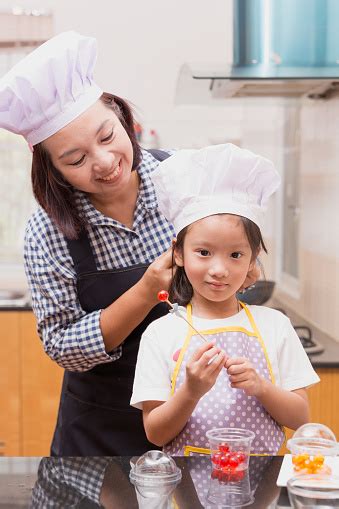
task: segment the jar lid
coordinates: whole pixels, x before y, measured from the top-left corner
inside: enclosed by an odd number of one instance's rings
[[[293,435],[293,438],[298,438],[302,437],[309,438],[319,438],[328,440],[336,442],[336,437],[332,430],[328,427],[322,424],[318,423],[306,423],[298,428]]]
[[[141,486],[157,486],[177,483],[182,478],[181,470],[170,456],[162,451],[156,450],[151,450],[140,456],[131,469],[129,476],[132,483]]]
[[[320,454],[326,456],[332,456],[337,455],[339,451],[339,447],[334,434],[331,429],[324,425],[319,423],[307,423],[296,430],[292,438],[287,441],[287,446],[292,454],[302,454],[307,453],[313,455]]]

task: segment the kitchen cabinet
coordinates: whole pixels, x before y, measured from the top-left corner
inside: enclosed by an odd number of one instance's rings
[[[63,370],[46,355],[36,331],[35,317],[31,311],[17,310],[10,311],[0,310],[0,455],[13,456],[44,456],[48,455],[55,425],[61,389]],[[339,439],[339,413],[337,409],[337,403],[339,399],[339,352],[338,355],[338,365],[334,367],[315,367],[322,381],[308,390],[311,412],[311,422],[320,422],[330,427]],[[286,430],[288,438],[293,434],[293,430]],[[286,452],[285,445],[280,452]]]
[[[36,332],[35,317],[31,311],[0,311],[0,359],[1,363],[0,388],[0,442],[5,443],[0,450],[0,454],[11,456],[26,455],[44,456],[49,455],[50,445],[56,420],[62,382],[63,370],[53,362],[49,358],[45,353],[41,342]]]
[[[19,455],[22,453],[21,446],[21,428],[20,417],[21,413],[20,398],[20,352],[19,329],[19,323],[17,317],[17,313],[7,312],[0,312],[0,444],[0,455]]]
[[[20,329],[21,349],[20,361],[21,381],[22,415],[21,419],[22,427],[22,454],[26,456],[42,456],[49,455],[50,447],[56,421],[61,389],[62,379],[64,370],[60,367],[47,356],[43,349],[42,343],[36,332],[36,321],[32,312],[18,312]]]
[[[337,407],[339,399],[339,362],[337,368],[316,368],[316,371],[319,376],[321,381],[308,389],[308,395],[310,406],[310,421],[321,423],[329,427],[339,440],[339,412],[337,411]],[[286,428],[286,433],[287,439],[293,435],[294,431]],[[280,452],[283,453],[288,452],[285,445]]]
[[[324,424],[331,428],[338,440],[339,438],[339,414],[338,410],[339,392],[339,363],[337,368],[317,368],[316,370],[321,380],[320,383],[313,386],[308,390],[311,409],[311,422],[319,422]]]

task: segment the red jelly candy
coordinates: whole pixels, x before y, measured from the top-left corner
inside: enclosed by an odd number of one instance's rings
[[[220,470],[214,468],[213,470],[212,468],[211,477],[213,479],[219,479],[219,474]]]
[[[240,452],[239,451],[236,455],[237,459],[238,457],[239,463],[239,464],[244,462],[246,458],[245,454]]]
[[[219,450],[224,453],[230,452],[229,451],[229,447],[227,443],[221,443],[219,446]]]
[[[219,452],[216,453],[211,456],[211,461],[216,465],[220,465],[220,461],[222,456],[223,455]]]
[[[223,454],[220,459],[220,465],[223,469],[223,467],[227,467],[229,464],[231,457],[230,453],[225,453],[227,454]]]
[[[231,475],[230,473],[230,478],[229,480],[233,482],[237,482],[243,479],[245,474],[245,471],[243,470],[239,470],[237,471],[233,471]]]
[[[163,290],[161,291],[159,291],[157,296],[159,301],[164,302],[166,302],[168,299],[169,295],[167,291]]]
[[[232,468],[236,468],[239,464],[239,460],[236,455],[232,455],[229,459],[229,466]]]
[[[230,476],[229,472],[221,471],[219,477],[219,482],[223,483],[227,483],[230,479],[229,480]]]

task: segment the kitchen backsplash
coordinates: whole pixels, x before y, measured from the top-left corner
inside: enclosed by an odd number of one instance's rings
[[[280,197],[268,219],[265,232],[271,252],[269,257],[263,257],[267,278],[278,278],[276,295],[299,314],[338,341],[339,319],[339,153],[338,145],[339,133],[339,97],[329,100],[315,100],[304,99],[297,101],[258,100],[245,102],[243,108],[243,128],[242,145],[271,157],[282,173],[287,174],[283,167],[286,153],[294,150],[298,151],[298,171],[299,203],[296,212],[299,223],[298,248],[299,255],[297,262],[299,274],[298,290],[288,285],[279,283],[281,253],[288,247],[287,242],[291,242],[288,236],[284,246],[279,240],[279,232],[276,226],[279,222],[279,209],[283,208],[284,194]],[[291,145],[285,143],[284,131],[287,116],[293,108],[300,107],[298,123],[295,134],[298,142]]]

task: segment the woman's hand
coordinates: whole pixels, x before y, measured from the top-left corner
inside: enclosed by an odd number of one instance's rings
[[[209,391],[214,384],[219,374],[225,363],[226,356],[224,351],[214,345],[215,344],[210,342],[203,345],[195,351],[190,360],[186,366],[186,379],[185,383],[187,391],[193,399],[200,399],[203,395]],[[211,363],[210,360],[216,356],[216,357]]]
[[[146,292],[150,300],[154,301],[154,304],[158,303],[157,295],[160,290],[168,290],[172,279],[172,275],[175,273],[175,268],[172,263],[172,246],[166,252],[161,255],[153,262],[150,265],[143,276],[142,281],[146,288]]]
[[[260,266],[256,262],[253,266],[253,268],[248,271],[246,278],[242,286],[239,290],[240,292],[245,290],[254,284],[259,278],[261,274]]]
[[[229,376],[232,388],[243,389],[248,396],[252,396],[259,397],[263,390],[264,380],[257,372],[249,360],[245,358],[240,357],[238,358],[228,358],[225,363],[225,367]]]

